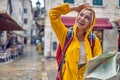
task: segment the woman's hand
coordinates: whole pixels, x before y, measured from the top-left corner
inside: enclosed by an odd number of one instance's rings
[[[80,5],[76,7],[71,7],[71,10],[74,11],[79,12],[83,9],[88,7],[92,7],[87,3]]]
[[[107,53],[118,53],[116,52],[118,51],[114,50],[110,52]]]

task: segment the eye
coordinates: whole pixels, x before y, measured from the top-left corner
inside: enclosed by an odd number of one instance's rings
[[[85,16],[85,19],[90,20],[90,16]]]
[[[79,16],[81,16],[81,17],[85,15],[82,13],[80,13]]]

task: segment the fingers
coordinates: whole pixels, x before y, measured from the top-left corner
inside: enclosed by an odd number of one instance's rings
[[[118,51],[114,50],[110,52],[107,53],[116,53]]]
[[[90,4],[89,3],[86,3],[82,4],[82,5],[90,7]]]
[[[86,7],[91,8],[91,5],[88,3],[83,4],[81,5],[82,9],[86,8],[88,8]]]
[[[80,5],[75,7],[71,7],[72,12],[73,11],[80,12],[82,9],[87,8],[91,8],[91,5],[89,3],[85,3]]]
[[[82,9],[87,8],[91,8],[90,4],[89,3],[85,3],[83,4],[78,6],[76,10],[78,12],[80,12]]]

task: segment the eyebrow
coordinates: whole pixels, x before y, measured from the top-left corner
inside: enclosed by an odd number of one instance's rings
[[[92,14],[92,13],[88,14],[85,14],[91,18]],[[81,12],[77,15],[84,14],[86,13],[83,12]],[[88,9],[88,11],[89,11],[89,10]],[[90,14],[91,14],[91,15],[90,16]]]

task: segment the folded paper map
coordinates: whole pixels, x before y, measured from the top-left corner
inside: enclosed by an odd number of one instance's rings
[[[117,75],[118,69],[119,68],[116,63],[116,60],[120,58],[120,53],[105,53],[107,54],[103,54],[99,56],[95,57],[90,60],[89,61],[86,69],[85,76],[85,80],[102,80],[100,79],[104,80],[108,79],[116,75]]]

